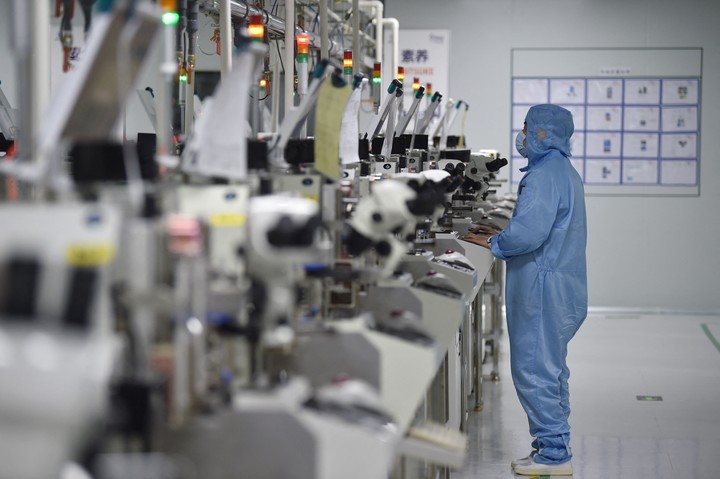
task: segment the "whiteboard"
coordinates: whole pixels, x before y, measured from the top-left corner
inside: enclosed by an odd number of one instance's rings
[[[700,195],[700,122],[703,52],[701,48],[656,49],[649,48],[593,49],[512,49],[512,78],[510,143],[512,151],[511,180],[514,189],[523,175],[520,169],[528,163],[514,151],[515,136],[522,126],[527,111],[533,104],[548,103],[558,104],[571,111],[575,125],[575,133],[571,139],[572,162],[585,182],[586,194],[594,195]]]

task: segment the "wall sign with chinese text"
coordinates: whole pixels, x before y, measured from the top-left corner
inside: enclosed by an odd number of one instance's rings
[[[450,30],[409,30],[401,29],[400,36],[399,66],[405,67],[404,91],[405,95],[404,100],[404,108],[408,109],[412,101],[412,84],[414,78],[419,78],[420,84],[425,87],[430,83],[432,87],[432,92],[439,92],[443,94],[443,104],[436,112],[436,117],[440,116],[444,107],[444,102],[450,98],[449,83]],[[429,97],[421,105],[420,110],[421,114],[429,101]],[[392,52],[388,47],[385,52]]]

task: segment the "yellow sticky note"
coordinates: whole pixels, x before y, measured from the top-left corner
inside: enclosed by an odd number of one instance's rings
[[[76,267],[94,267],[107,264],[113,259],[115,252],[113,246],[108,244],[77,244],[68,246],[66,253],[66,258],[68,265]]]
[[[330,178],[337,179],[340,174],[340,161],[339,157],[340,145],[340,134],[344,110],[351,92],[351,88],[349,84],[339,87],[333,85],[332,79],[327,79],[320,88],[316,111],[315,136],[315,167],[318,172]]]

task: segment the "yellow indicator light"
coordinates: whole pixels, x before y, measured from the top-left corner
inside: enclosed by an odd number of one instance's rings
[[[248,27],[248,33],[251,38],[258,40],[262,40],[264,37],[265,29],[263,23],[263,17],[259,15],[252,15],[250,18],[250,23]]]

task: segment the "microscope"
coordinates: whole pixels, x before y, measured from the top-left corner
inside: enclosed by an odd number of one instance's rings
[[[390,276],[408,249],[408,242],[415,238],[416,213],[426,206],[413,188],[402,182],[394,180],[383,180],[374,183],[369,195],[360,199],[352,217],[348,223],[348,232],[345,242],[349,255],[357,256],[372,248],[385,260],[380,273],[383,277]]]
[[[30,204],[0,207],[0,221],[11,226],[0,237],[0,388],[3,392],[0,396],[0,461],[3,477],[53,477],[69,463],[78,462],[92,448],[104,426],[112,383],[120,362],[122,344],[112,322],[109,268],[116,254],[120,229],[120,216],[118,210],[100,205],[45,205],[42,209]]]
[[[322,225],[318,203],[312,200],[277,194],[251,198],[248,209],[248,236],[246,250],[248,273],[253,283],[251,300],[254,310],[251,316],[251,324],[258,328],[261,346],[280,347],[289,345],[295,337],[289,323],[294,320],[297,301],[296,285],[304,276],[304,265],[317,262],[320,258],[319,230]]]
[[[489,194],[494,193],[490,188],[490,183],[500,169],[508,164],[507,160],[503,158],[493,158],[477,153],[473,153],[465,170],[466,181],[464,185],[465,192],[475,196],[475,200],[468,202],[471,207],[470,216],[473,222],[486,225],[498,230],[505,229],[512,215],[512,211],[505,208],[500,208],[487,200]]]

